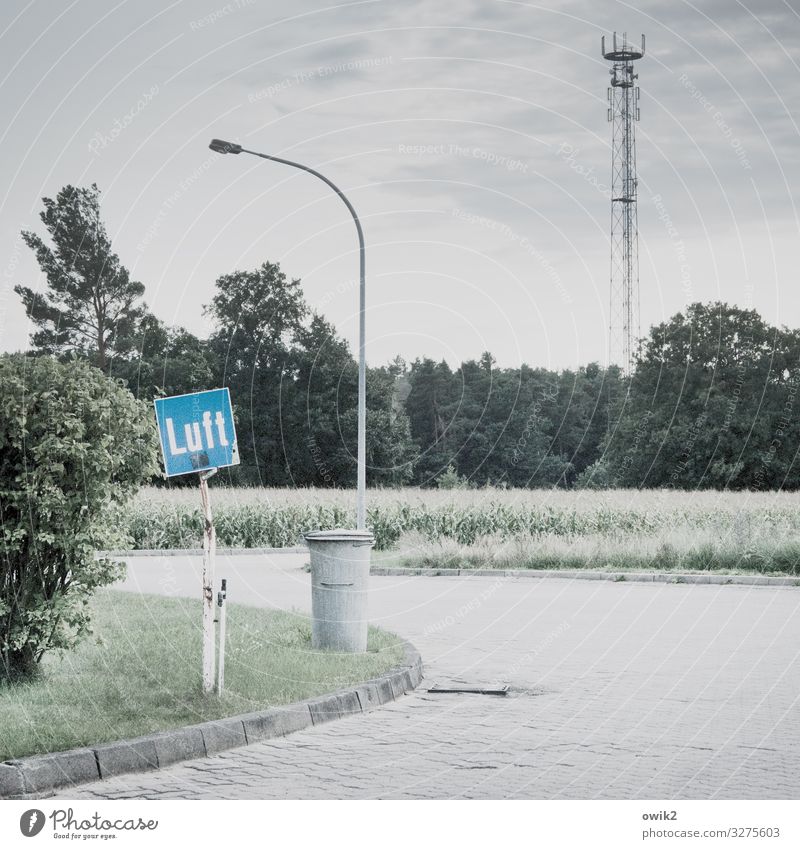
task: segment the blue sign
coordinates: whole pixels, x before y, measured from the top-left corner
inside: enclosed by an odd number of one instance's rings
[[[230,397],[228,389],[224,388],[183,395],[156,399],[154,403],[166,473],[168,477],[239,464],[239,458]]]

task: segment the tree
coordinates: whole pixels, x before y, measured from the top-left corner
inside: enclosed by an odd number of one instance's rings
[[[492,484],[517,487],[572,486],[577,475],[594,462],[602,452],[613,398],[618,394],[619,370],[613,367],[604,371],[596,363],[572,372],[559,373],[522,364],[519,368],[498,369],[491,355],[485,352],[479,361],[466,361],[453,373],[445,362],[437,364],[428,359],[415,361],[409,373],[410,390],[406,402],[412,433],[420,454],[414,477],[421,485],[432,485],[452,466],[452,472],[473,485]]]
[[[236,417],[241,466],[229,474],[233,480],[264,485],[287,485],[293,482],[285,462],[281,424],[285,372],[291,368],[291,350],[308,312],[298,279],[289,280],[277,264],[266,262],[251,272],[236,271],[218,278],[216,295],[204,310],[215,322],[216,328],[209,342],[217,384],[230,387]]]
[[[347,343],[336,332],[332,325],[319,315],[312,314],[310,324],[302,326],[295,337],[291,359],[291,380],[283,380],[281,426],[285,437],[283,445],[287,466],[295,483],[342,487],[356,486],[358,368]],[[366,455],[367,473],[369,484],[400,485],[410,478],[415,455],[405,412],[394,403],[396,368],[367,368]]]
[[[95,559],[95,551],[119,546],[126,540],[108,511],[134,493],[138,485],[157,472],[155,423],[150,406],[136,400],[120,383],[106,378],[98,369],[78,360],[63,364],[48,356],[30,357],[18,354],[0,356],[0,515],[2,543],[0,554],[0,677],[32,676],[46,651],[71,648],[89,629],[88,602],[94,590],[120,577],[122,567],[105,558]]]
[[[562,409],[559,403],[561,382],[558,374],[544,369],[533,369],[524,364],[520,369],[508,369],[496,375],[495,401],[489,404],[490,416],[498,420],[495,430],[496,450],[486,464],[489,477],[493,482],[503,482],[512,486],[539,487],[566,485],[572,472],[569,456],[570,442],[562,424],[571,407],[569,403]]]
[[[450,430],[452,422],[449,416],[455,412],[460,390],[459,382],[445,360],[437,363],[427,358],[413,362],[408,375],[410,387],[405,403],[405,410],[409,420],[410,432],[419,453],[419,458],[415,466],[414,480],[423,485],[433,485],[437,477],[444,472],[454,460],[454,448]]]
[[[613,409],[617,399],[624,393],[621,373],[618,367],[612,366],[604,370],[595,362],[574,371],[565,370],[557,378],[558,393],[553,417],[554,421],[553,451],[564,457],[571,467],[567,482],[571,484],[602,456],[610,419],[613,423]],[[594,468],[594,486],[600,486],[599,469]]]
[[[322,316],[310,311],[303,298],[299,280],[288,280],[277,264],[266,263],[254,272],[236,272],[218,278],[216,295],[207,310],[217,325],[211,340],[218,382],[230,386],[236,415],[242,466],[231,474],[232,479],[274,486],[290,485],[355,486],[356,480],[358,370],[348,345]],[[367,370],[367,462],[369,483],[397,484],[409,479],[415,454],[405,412],[393,402],[397,367]]]
[[[136,397],[149,401],[155,397],[183,394],[204,390],[212,387],[214,379],[208,344],[181,327],[170,328],[150,313],[146,313],[139,322],[134,345],[127,359],[116,359],[112,365],[111,372],[114,377],[121,378]]]
[[[49,234],[52,245],[47,245],[41,237],[30,231],[22,231],[23,240],[34,252],[46,280],[46,292],[39,293],[18,283],[14,288],[21,298],[29,318],[38,329],[32,336],[32,346],[40,352],[61,356],[77,353],[87,357],[106,373],[113,356],[126,353],[136,332],[137,323],[143,315],[143,307],[138,303],[144,292],[143,284],[133,281],[115,253],[100,216],[100,191],[94,183],[90,188],[63,187],[55,199],[43,198],[44,210],[39,215]]]
[[[395,367],[391,365],[387,367],[373,367],[367,369],[366,382],[367,405],[366,414],[366,460],[368,481],[372,484],[398,486],[408,483],[412,477],[415,464],[418,458],[418,451],[411,437],[409,419],[404,410],[398,407],[395,397],[398,376]],[[354,434],[357,438],[357,396],[352,396],[349,420]]]
[[[769,326],[756,312],[718,302],[707,304],[696,303],[651,330],[642,351],[617,426],[610,438],[607,461],[616,485],[685,488],[708,487],[738,489],[796,488],[800,482],[795,457],[800,438],[798,416],[797,379],[800,367],[800,347],[797,332]]]
[[[357,448],[357,431],[353,427],[351,412],[357,400],[358,370],[346,342],[337,335],[334,328],[321,316],[314,314],[308,326],[301,327],[295,336],[291,359],[292,379],[283,384],[281,427],[287,438],[283,442],[286,462],[294,481],[299,483],[341,487],[354,485],[356,479],[354,460]]]

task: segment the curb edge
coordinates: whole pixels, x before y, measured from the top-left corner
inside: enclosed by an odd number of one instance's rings
[[[379,576],[468,577],[526,578],[539,579],[597,580],[601,581],[682,584],[723,585],[788,587],[800,588],[800,577],[733,574],[662,572],[607,572],[591,570],[490,569],[403,567],[371,566],[370,576]]]
[[[355,713],[363,713],[394,700],[417,688],[423,677],[423,662],[418,650],[407,640],[402,640],[405,655],[402,663],[376,678],[327,694],[257,712],[218,719],[126,740],[115,741],[55,753],[10,760],[0,763],[0,799],[26,799],[45,798],[60,790],[116,776],[157,770],[183,761],[212,756],[224,751],[283,736]]]

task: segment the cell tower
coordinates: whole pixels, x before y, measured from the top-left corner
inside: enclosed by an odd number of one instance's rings
[[[634,122],[639,120],[639,89],[635,82],[639,75],[634,72],[633,62],[645,56],[645,36],[641,35],[641,48],[628,44],[626,32],[619,42],[615,31],[612,50],[606,51],[605,35],[600,42],[603,58],[613,63],[610,73],[612,83],[608,89],[608,120],[612,125],[611,259],[610,284],[610,324],[609,361],[620,365],[626,375],[631,374],[636,343],[640,333],[636,150]]]

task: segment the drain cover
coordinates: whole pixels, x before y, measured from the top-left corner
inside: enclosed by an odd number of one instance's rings
[[[428,693],[437,694],[461,694],[459,693],[486,695],[501,696],[507,696],[509,689],[509,685],[488,688],[484,687],[455,686],[449,687],[444,687],[437,684],[427,690]]]

